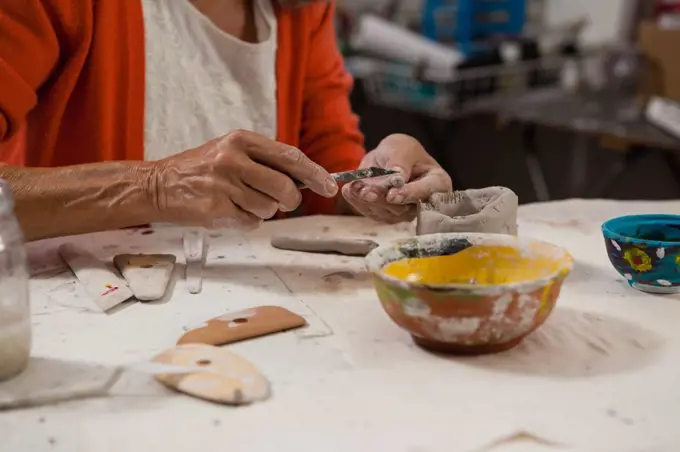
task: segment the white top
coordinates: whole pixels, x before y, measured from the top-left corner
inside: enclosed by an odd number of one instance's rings
[[[679,452],[680,403],[680,302],[677,296],[654,296],[631,289],[609,263],[599,225],[609,217],[632,213],[678,213],[680,202],[577,200],[519,206],[519,233],[566,247],[576,260],[549,321],[512,351],[476,358],[444,358],[416,348],[408,334],[391,322],[380,305],[362,258],[281,251],[270,247],[270,235],[296,233],[353,237],[371,236],[381,242],[409,235],[404,225],[381,225],[359,217],[312,217],[270,222],[246,236],[235,231],[213,231],[204,271],[203,292],[189,295],[182,268],[163,302],[129,304],[106,314],[97,311],[56,254],[57,244],[69,240],[89,249],[107,262],[118,253],[172,253],[183,264],[182,229],[162,228],[147,236],[139,230],[121,230],[28,243],[34,277],[30,282],[34,342],[31,364],[25,376],[0,386],[0,401],[27,393],[45,397],[58,391],[99,387],[108,381],[115,365],[140,362],[175,344],[186,328],[229,312],[264,305],[279,305],[305,316],[311,327],[272,335],[226,346],[256,365],[272,384],[272,398],[248,407],[232,408],[199,401],[165,389],[148,375],[130,372],[104,397],[27,410],[0,411],[0,448],[3,452],[224,451],[265,452]]]
[[[146,160],[158,160],[195,147],[235,129],[247,129],[271,138],[276,137],[276,20],[271,0],[256,0],[255,12],[259,43],[247,43],[222,31],[187,0],[142,0],[145,28],[146,64],[145,153]]]

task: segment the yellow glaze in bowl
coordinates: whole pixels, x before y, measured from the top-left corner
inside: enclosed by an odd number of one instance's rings
[[[546,277],[570,265],[571,259],[566,255],[556,258],[548,252],[543,252],[539,249],[524,251],[512,246],[477,245],[450,255],[408,258],[392,262],[381,269],[384,274],[409,282],[416,282],[428,285],[474,284],[479,285],[492,285],[527,282]],[[532,245],[539,248],[544,244],[538,242]]]

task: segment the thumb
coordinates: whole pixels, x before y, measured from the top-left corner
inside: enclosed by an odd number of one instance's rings
[[[440,192],[447,192],[452,190],[451,180],[447,173],[441,168],[434,168],[427,171],[419,177],[411,182],[400,188],[392,188],[387,195],[386,200],[391,203],[396,204],[409,204],[418,202],[428,200],[432,194]]]

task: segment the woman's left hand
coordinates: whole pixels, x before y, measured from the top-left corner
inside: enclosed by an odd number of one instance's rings
[[[372,151],[365,156],[359,168],[376,167],[397,170],[399,174],[381,178],[356,181],[344,186],[342,190],[343,197],[358,214],[387,223],[394,223],[413,220],[417,212],[417,202],[426,200],[434,193],[452,191],[451,178],[415,139],[407,135],[395,134],[387,137]]]

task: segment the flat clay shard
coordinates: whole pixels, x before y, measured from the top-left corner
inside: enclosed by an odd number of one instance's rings
[[[419,204],[417,219],[416,234],[421,235],[437,233],[456,232],[499,233],[513,235],[517,235],[517,223],[518,197],[511,189],[503,187],[489,187],[482,189],[474,189],[445,193],[439,193],[432,195],[428,201]]]
[[[244,358],[226,349],[203,344],[187,344],[178,346],[162,353],[152,360],[156,363],[174,366],[184,366],[190,368],[200,367],[201,371],[182,374],[174,373],[154,375],[157,380],[171,389],[205,400],[218,403],[232,405],[244,405],[267,399],[270,395],[270,385],[268,381],[255,366]]]
[[[172,276],[176,260],[175,255],[165,254],[122,254],[114,257],[114,263],[127,282],[135,297],[141,301],[151,301],[161,299],[166,291]]]
[[[194,328],[190,329],[179,339],[178,344],[198,343],[216,345],[222,345],[301,327],[306,325],[306,319],[279,306],[263,306],[226,314],[212,319]]]
[[[325,237],[302,235],[274,235],[271,239],[271,245],[276,248],[284,250],[317,253],[328,253],[352,256],[365,256],[372,250],[378,246],[377,242],[367,239],[331,237]]]

